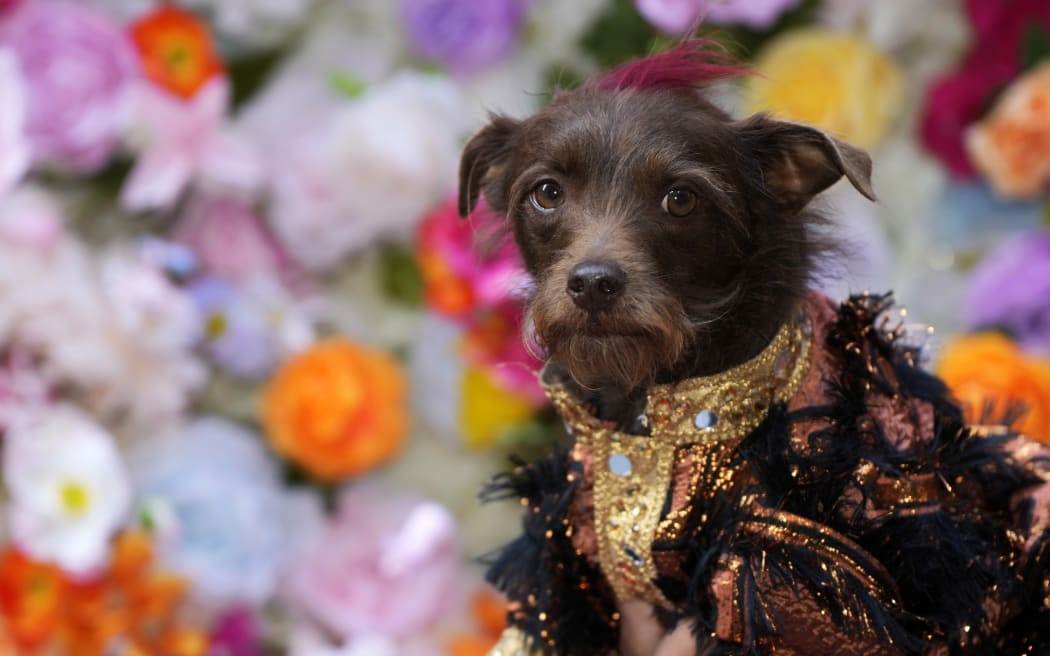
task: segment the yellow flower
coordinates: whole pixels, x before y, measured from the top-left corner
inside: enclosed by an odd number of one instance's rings
[[[507,429],[525,422],[531,417],[534,411],[533,403],[498,386],[484,370],[477,368],[468,368],[464,373],[461,385],[460,418],[466,444],[472,448],[481,449],[491,446]]]
[[[314,476],[325,481],[331,481],[361,473],[393,457],[402,447],[408,424],[403,373],[397,363],[385,353],[365,349],[347,340],[337,339],[317,344],[284,364],[267,387],[263,399],[262,418],[270,441],[276,451],[301,465]]]
[[[755,62],[756,74],[745,81],[744,108],[748,113],[769,112],[778,118],[810,124],[852,144],[866,148],[873,147],[884,137],[900,104],[903,87],[902,74],[894,61],[879,51],[871,44],[856,37],[810,27],[785,33],[767,46]]]
[[[1007,412],[1021,405],[1027,412],[1013,424],[1013,428],[1035,439],[1050,443],[1050,361],[1026,356],[1013,342],[998,333],[981,333],[957,338],[948,344],[941,357],[936,372],[944,380],[963,407],[967,421],[975,424],[988,422],[984,415],[990,411],[992,421]]]

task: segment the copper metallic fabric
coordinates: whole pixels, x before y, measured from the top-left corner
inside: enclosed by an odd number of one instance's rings
[[[523,536],[494,556],[488,578],[508,594],[510,630],[492,654],[612,654],[618,645],[617,599],[645,599],[669,630],[682,621],[696,623],[698,654],[844,655],[1050,653],[1050,532],[1050,467],[1047,450],[1000,427],[968,428],[940,382],[918,367],[919,351],[885,315],[888,297],[858,296],[839,307],[814,293],[801,310],[755,359],[720,374],[650,389],[643,422],[650,434],[631,435],[588,414],[556,380],[544,380],[546,389],[572,436],[572,444],[494,481],[489,497],[517,496],[525,508]]]

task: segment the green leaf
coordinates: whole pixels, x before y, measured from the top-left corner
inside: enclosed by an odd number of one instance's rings
[[[423,301],[423,283],[422,276],[413,254],[409,248],[400,244],[387,244],[382,247],[380,258],[380,284],[384,294],[396,301],[412,307],[421,306]]]
[[[1043,225],[1050,228],[1050,200],[1045,204],[1042,220]]]
[[[356,98],[363,94],[367,87],[366,83],[362,80],[351,74],[344,72],[334,72],[329,77],[329,84],[332,89],[338,93],[352,99]]]
[[[1037,21],[1032,21],[1025,26],[1021,41],[1021,71],[1027,71],[1033,69],[1042,62],[1050,60],[1050,29],[1045,25]]]

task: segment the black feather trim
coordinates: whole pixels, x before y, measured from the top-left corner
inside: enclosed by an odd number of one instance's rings
[[[481,494],[483,502],[514,498],[522,500],[525,510],[522,535],[499,550],[483,558],[487,567],[486,579],[521,609],[508,613],[508,624],[522,629],[531,639],[533,645],[545,654],[606,655],[618,645],[618,633],[613,615],[616,611],[608,585],[598,567],[576,554],[569,529],[570,508],[579,482],[578,472],[570,479],[573,467],[566,448],[557,445],[551,454],[528,465],[517,460],[515,470],[497,475],[486,486]]]

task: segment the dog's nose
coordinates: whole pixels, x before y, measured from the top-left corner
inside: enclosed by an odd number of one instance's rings
[[[576,305],[582,309],[592,312],[597,312],[608,308],[622,292],[626,283],[626,274],[620,266],[610,262],[596,262],[588,261],[576,265],[569,274],[567,290]]]

